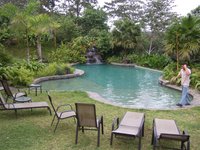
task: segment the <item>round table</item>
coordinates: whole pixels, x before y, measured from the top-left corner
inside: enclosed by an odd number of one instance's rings
[[[27,102],[31,102],[32,101],[30,97],[20,96],[22,97],[18,97],[13,100],[16,102],[22,103]]]

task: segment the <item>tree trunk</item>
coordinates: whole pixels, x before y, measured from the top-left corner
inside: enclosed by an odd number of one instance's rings
[[[177,67],[176,65],[177,69],[178,71],[179,69],[179,51],[178,53],[179,46],[178,37],[178,33],[176,33],[176,57],[177,65],[176,63]]]
[[[149,48],[147,52],[147,53],[149,56],[154,49],[152,46],[153,44],[153,37],[151,35],[150,39],[150,43]]]
[[[56,30],[53,30],[53,37],[55,50],[57,47],[57,43],[56,34]]]
[[[29,45],[28,32],[26,30],[26,46],[27,60],[28,64],[30,61],[30,50]]]
[[[39,36],[37,36],[37,51],[38,59],[41,63],[42,61],[42,55],[41,42],[41,37]]]

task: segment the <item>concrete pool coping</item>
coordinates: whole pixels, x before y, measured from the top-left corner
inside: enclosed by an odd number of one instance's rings
[[[33,81],[33,84],[35,84],[46,81],[52,80],[67,79],[73,78],[81,76],[85,73],[84,71],[79,69],[75,69],[74,73],[72,74],[61,75],[47,76],[38,78]]]
[[[51,80],[66,79],[68,79],[83,76],[85,72],[84,71],[79,69],[75,69],[75,70],[74,74],[59,75],[43,77],[35,79],[33,83],[35,84],[38,83]],[[111,102],[103,97],[97,93],[96,92],[86,91],[89,97],[95,100],[108,104],[112,105],[127,108],[131,108],[127,106],[125,106]],[[185,107],[181,107],[182,109],[185,108],[189,108],[197,106],[200,106],[200,94],[197,90],[193,89],[190,88],[189,91],[190,94],[193,98],[192,102],[191,100],[191,105]],[[162,86],[166,86],[164,87],[169,88],[180,91],[181,93],[181,87],[179,87],[175,85],[170,84],[169,81],[165,80],[162,79],[162,75],[158,80],[158,81],[161,85]],[[110,63],[113,65],[123,66],[130,67],[135,67],[147,69],[155,71],[163,72],[158,70],[152,69],[151,69],[144,67],[138,66],[134,64],[128,64]],[[156,108],[133,108],[135,109],[160,110],[169,110],[180,109],[180,107],[175,107],[173,108],[160,109]]]

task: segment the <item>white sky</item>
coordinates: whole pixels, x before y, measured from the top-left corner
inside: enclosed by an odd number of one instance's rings
[[[200,5],[200,0],[175,0],[175,3],[173,3],[177,6],[174,8],[174,11],[183,16],[187,15],[187,13],[188,13],[192,10],[196,8],[196,7]],[[98,1],[101,7],[102,5],[103,7],[104,2],[109,2],[112,0],[98,0]]]

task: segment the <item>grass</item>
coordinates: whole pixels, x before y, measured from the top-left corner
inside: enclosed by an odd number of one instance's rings
[[[113,144],[112,148],[109,144],[111,130],[111,126],[113,118],[117,116],[121,118],[126,111],[144,112],[146,116],[145,121],[145,135],[142,139],[142,150],[148,150],[152,149],[151,142],[152,126],[152,122],[153,118],[157,117],[158,118],[173,119],[177,121],[177,123],[181,130],[187,129],[191,137],[191,150],[198,150],[200,143],[200,130],[199,126],[200,118],[200,107],[190,108],[191,109],[169,110],[154,110],[134,109],[130,109],[122,108],[98,102],[94,100],[89,98],[85,92],[77,92],[52,92],[50,93],[56,106],[60,104],[67,103],[71,104],[74,109],[74,103],[79,102],[94,103],[96,106],[98,116],[103,115],[104,117],[104,127],[105,131],[104,135],[101,135],[100,146],[99,148],[96,147],[97,137],[97,132],[87,131],[83,134],[79,131],[79,140],[77,145],[75,145],[75,132],[76,126],[73,119],[69,119],[63,120],[59,123],[58,127],[55,133],[53,132],[55,125],[55,123],[51,128],[50,124],[53,116],[50,116],[48,111],[45,109],[33,109],[33,111],[27,110],[19,110],[17,119],[13,111],[0,111],[0,149],[13,150],[60,150],[73,149],[77,150],[100,149],[104,150],[113,149],[125,150],[132,149],[137,149],[138,139],[124,139],[114,138]],[[46,93],[39,94],[36,97],[33,92],[28,96],[32,97],[32,101],[48,101]]]

